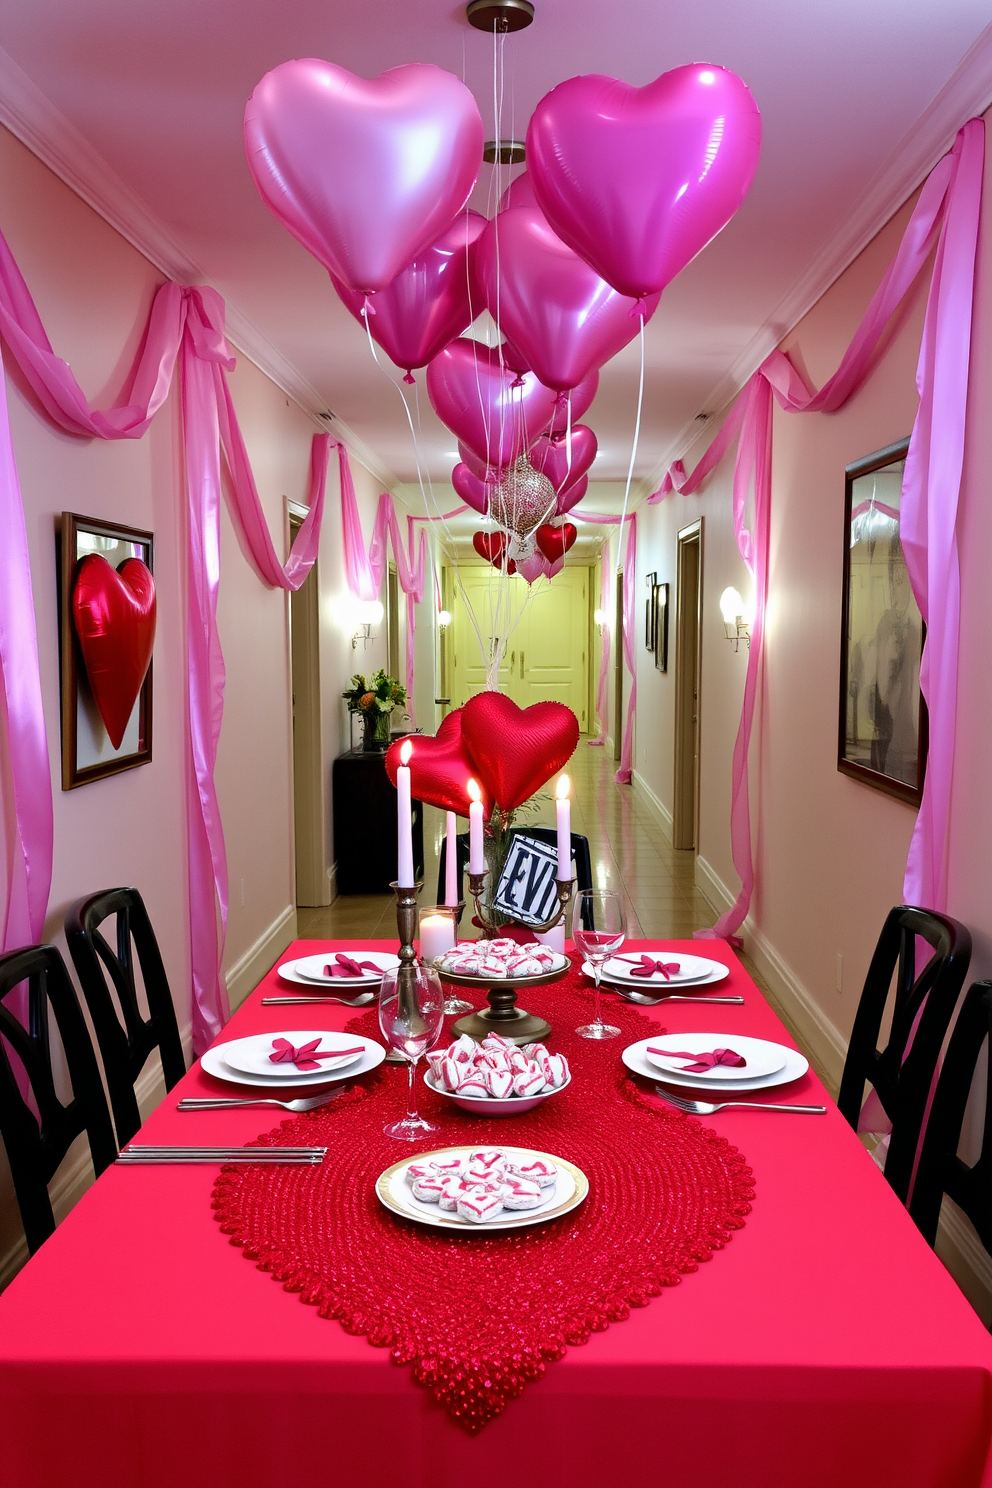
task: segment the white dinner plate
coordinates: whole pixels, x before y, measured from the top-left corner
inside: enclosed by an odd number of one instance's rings
[[[334,1071],[355,1063],[363,1054],[347,1054],[331,1059],[318,1060],[318,1070],[301,1071],[291,1063],[273,1062],[270,1057],[274,1050],[274,1039],[283,1038],[296,1048],[319,1039],[317,1052],[339,1049],[365,1049],[355,1037],[339,1031],[331,1032],[326,1030],[290,1031],[277,1030],[271,1033],[250,1036],[230,1041],[222,1045],[224,1062],[238,1072],[255,1076],[264,1075],[291,1081],[297,1080],[300,1074],[316,1074],[320,1071]]]
[[[785,1055],[785,1065],[773,1074],[748,1079],[723,1081],[719,1085],[698,1075],[665,1076],[658,1067],[650,1062],[645,1053],[648,1043],[655,1044],[655,1038],[640,1041],[625,1048],[621,1055],[624,1064],[631,1072],[655,1082],[678,1086],[696,1091],[702,1096],[707,1091],[715,1093],[756,1091],[789,1083],[800,1078],[809,1068],[808,1062],[798,1051],[781,1045]],[[732,1038],[729,1046],[734,1046]]]
[[[558,1174],[555,1185],[548,1188],[548,1197],[538,1208],[526,1211],[504,1211],[493,1220],[478,1224],[465,1220],[455,1212],[441,1211],[437,1205],[415,1199],[405,1173],[411,1161],[424,1162],[434,1158],[465,1157],[477,1148],[473,1145],[458,1146],[427,1153],[418,1153],[415,1158],[405,1158],[385,1170],[376,1181],[376,1193],[382,1205],[397,1215],[432,1227],[458,1231],[464,1234],[483,1234],[527,1227],[560,1217],[574,1209],[584,1201],[589,1189],[588,1179],[579,1168],[560,1157],[533,1149],[526,1149],[500,1144],[500,1150],[511,1157],[544,1158],[554,1163]]]
[[[379,983],[385,971],[399,966],[399,958],[395,954],[364,950],[341,952],[356,961],[370,961],[378,967],[378,971],[363,970],[360,977],[346,976],[325,976],[323,969],[327,964],[333,964],[337,952],[333,949],[325,953],[301,958],[279,969],[279,974],[285,976],[287,966],[295,972],[294,980],[299,979],[309,984],[316,983],[332,989],[337,986],[348,988]]]
[[[200,1058],[200,1065],[205,1072],[227,1083],[266,1089],[271,1093],[290,1088],[324,1085],[347,1079],[354,1079],[376,1068],[385,1059],[386,1051],[384,1047],[372,1040],[355,1035],[347,1035],[356,1044],[365,1044],[366,1052],[359,1060],[333,1071],[300,1072],[290,1081],[280,1077],[266,1074],[251,1075],[238,1071],[228,1064],[224,1057],[225,1045],[221,1044],[208,1049]]]
[[[679,964],[679,971],[670,973],[667,978],[657,971],[646,977],[632,975],[636,967],[621,955],[608,959],[603,970],[604,979],[614,982],[629,983],[634,986],[666,987],[713,978],[716,973],[721,978],[729,973],[726,965],[715,960],[691,955],[670,953],[662,951],[644,952],[656,960]]]
[[[650,997],[664,995],[665,991],[676,992],[687,995],[703,987],[723,981],[729,974],[729,968],[714,961],[712,973],[677,983],[673,980],[667,983],[659,976],[651,978],[623,978],[603,975],[602,984],[604,988],[620,987],[625,991],[643,991]],[[590,963],[584,962],[581,970],[592,980],[593,969]]]
[[[657,1067],[663,1077],[682,1076],[691,1072],[693,1080],[718,1081],[721,1085],[728,1081],[768,1076],[784,1068],[788,1050],[783,1046],[767,1041],[738,1035],[710,1033],[664,1034],[647,1042],[645,1057]],[[685,1067],[692,1061],[653,1052],[658,1049],[692,1053],[710,1052],[718,1048],[731,1049],[745,1060],[744,1066],[714,1066],[704,1071],[690,1072]]]

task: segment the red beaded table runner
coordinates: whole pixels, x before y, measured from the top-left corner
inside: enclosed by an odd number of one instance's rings
[[[609,1020],[621,1026],[621,1037],[599,1043],[578,1038],[572,1030],[590,1019],[592,990],[576,964],[561,982],[527,991],[526,1006],[552,1022],[551,1047],[569,1058],[573,1082],[566,1093],[517,1118],[485,1119],[462,1112],[420,1084],[420,1109],[440,1130],[420,1143],[401,1144],[383,1135],[383,1126],[405,1111],[406,1071],[388,1069],[335,1100],[326,1110],[295,1117],[260,1139],[264,1145],[327,1144],[329,1152],[322,1166],[223,1170],[214,1187],[215,1218],[247,1257],[327,1318],[389,1352],[471,1433],[482,1428],[571,1345],[581,1344],[694,1271],[742,1227],[753,1197],[753,1177],[742,1154],[720,1136],[642,1093],[619,1061],[625,1045],[663,1030],[630,1006],[609,999]],[[584,1169],[591,1187],[586,1201],[573,1213],[541,1226],[490,1236],[433,1231],[393,1216],[375,1198],[375,1181],[382,1170],[409,1154],[463,1144],[531,1146],[560,1156]],[[379,1037],[376,1009],[349,1024],[348,1031]]]

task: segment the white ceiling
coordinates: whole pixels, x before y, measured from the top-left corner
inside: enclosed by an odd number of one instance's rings
[[[331,409],[375,472],[392,484],[416,479],[410,434],[398,394],[372,361],[362,330],[339,303],[324,271],[269,215],[250,180],[243,153],[242,122],[246,98],[265,71],[290,57],[320,56],[368,77],[407,61],[431,61],[465,78],[492,133],[492,39],[469,27],[456,0],[6,0],[0,37],[0,118],[168,271],[212,282],[228,299],[232,338],[313,413]],[[693,0],[537,0],[533,27],[506,40],[505,133],[523,134],[534,103],[558,81],[581,72],[604,72],[640,86],[675,64],[711,60],[741,73],[764,114],[764,154],[750,195],[736,219],[668,289],[647,331],[646,409],[635,475],[650,489],[662,467],[683,449],[697,414],[712,414],[918,182],[963,119],[992,100],[992,31],[987,0]],[[596,481],[621,481],[629,459],[637,380],[637,342],[608,365],[588,419],[600,437]],[[432,415],[421,376],[418,380],[425,456],[435,482],[449,474],[456,442]],[[472,204],[491,211],[492,167],[485,166]]]

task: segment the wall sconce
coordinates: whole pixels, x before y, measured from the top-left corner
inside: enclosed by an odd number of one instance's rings
[[[742,639],[750,649],[750,625],[754,616],[745,612],[745,604],[739,592],[734,587],[728,587],[722,593],[720,599],[720,608],[724,623],[726,637],[732,644],[736,653]]]
[[[443,630],[451,624],[452,620],[451,613],[442,608],[437,615],[437,623],[439,628]]]
[[[598,629],[600,635],[602,635],[604,627],[606,623],[606,612],[598,607],[594,612],[594,622]]]
[[[368,642],[375,639],[375,627],[381,623],[384,615],[384,608],[381,602],[377,600],[364,601],[357,600],[354,607],[354,615],[357,627],[352,637],[352,646],[355,650],[360,640],[367,649]]]

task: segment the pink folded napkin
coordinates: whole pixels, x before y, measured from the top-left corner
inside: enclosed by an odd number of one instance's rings
[[[626,962],[634,968],[631,975],[646,978],[651,976],[656,972],[661,974],[667,982],[671,975],[680,972],[680,962],[666,962],[657,960],[645,954],[638,958],[623,956],[615,958]]]
[[[278,1037],[273,1039],[273,1052],[268,1056],[271,1062],[293,1062],[299,1070],[320,1069],[319,1060],[330,1058],[338,1058],[364,1052],[364,1046],[316,1052],[321,1041],[320,1036],[295,1049],[286,1038]]]
[[[731,1049],[727,1048],[719,1048],[710,1052],[690,1053],[649,1047],[647,1052],[669,1059],[683,1059],[694,1061],[681,1067],[686,1072],[702,1072],[715,1066],[746,1067],[746,1059]]]
[[[328,963],[323,970],[323,975],[333,977],[344,977],[353,978],[360,977],[365,969],[380,973],[381,968],[371,961],[356,961],[344,953],[336,953],[334,964]]]

